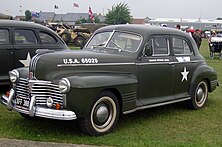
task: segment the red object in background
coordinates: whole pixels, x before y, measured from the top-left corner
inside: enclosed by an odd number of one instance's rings
[[[193,29],[186,29],[186,32],[189,32],[194,33],[196,31]]]
[[[91,7],[89,7],[89,13],[88,11],[89,17],[92,23],[93,22],[94,24],[94,19],[95,21],[94,17]]]

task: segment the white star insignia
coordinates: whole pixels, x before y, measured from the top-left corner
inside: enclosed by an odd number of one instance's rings
[[[184,71],[182,72],[181,73],[183,77],[182,76],[182,81],[181,81],[182,83],[185,79],[187,82],[187,77],[189,73],[189,71],[186,71],[186,67],[184,67]]]
[[[28,52],[26,60],[18,60],[26,67],[28,67],[31,60],[30,53]]]

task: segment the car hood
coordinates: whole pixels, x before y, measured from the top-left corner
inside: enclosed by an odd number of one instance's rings
[[[76,50],[72,51],[61,51],[39,55],[35,66],[34,70],[34,74],[37,79],[42,80],[48,80],[59,79],[65,76],[67,77],[67,76],[75,74],[93,73],[110,72],[117,72],[119,71],[124,72],[124,69],[120,68],[122,64],[125,68],[128,64],[130,66],[134,66],[135,64],[135,60],[133,56],[122,54],[117,54],[109,53],[101,51],[79,50]],[[126,67],[125,71],[127,72],[128,70]],[[31,69],[33,68],[32,66]]]

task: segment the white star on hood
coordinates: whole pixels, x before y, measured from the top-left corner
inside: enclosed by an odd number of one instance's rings
[[[189,71],[186,71],[186,67],[184,67],[184,71],[182,72],[181,73],[183,77],[182,76],[182,81],[181,81],[182,83],[185,79],[187,82],[187,77],[189,73]]]
[[[18,60],[26,67],[28,67],[31,60],[30,53],[28,52],[26,60]]]

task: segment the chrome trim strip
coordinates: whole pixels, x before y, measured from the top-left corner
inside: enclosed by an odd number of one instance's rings
[[[123,63],[106,63],[90,64],[58,64],[57,67],[70,67],[85,66],[111,66],[126,65],[136,65],[140,66],[147,65],[164,64],[177,64],[192,63],[197,63],[201,61],[205,61],[203,60],[194,60],[196,61],[180,62],[170,62],[158,61],[150,63],[151,62],[143,63],[137,63],[133,62]]]
[[[149,65],[159,65],[162,64],[160,65],[166,64],[170,64],[170,62],[154,62],[156,63],[152,62],[154,63],[137,63],[136,65],[140,66]]]
[[[161,103],[148,105],[144,106],[138,107],[134,109],[123,112],[123,114],[126,114],[134,112],[138,110],[139,110],[155,107],[165,105],[175,103],[180,102],[191,99],[191,97],[186,97],[188,98],[185,98],[177,100],[165,102]]]
[[[74,67],[79,66],[102,66],[106,65],[106,66],[121,65],[135,65],[137,64],[133,62],[131,63],[105,63],[91,64],[58,64],[57,67],[63,67],[76,66]]]

